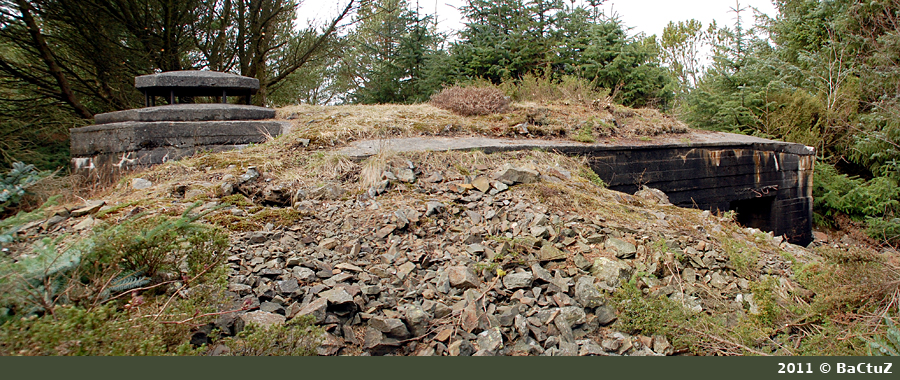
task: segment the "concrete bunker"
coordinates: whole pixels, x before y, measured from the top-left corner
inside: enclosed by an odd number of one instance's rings
[[[627,143],[605,142],[590,144],[565,141],[480,138],[414,138],[355,142],[341,152],[351,157],[362,158],[375,154],[380,150],[406,151],[480,150],[489,153],[501,151],[543,149],[566,154],[587,156],[591,167],[610,189],[631,194],[646,186],[664,191],[676,206],[717,211],[735,210],[738,222],[785,237],[794,244],[807,245],[812,239],[812,184],[815,149],[799,144],[782,142],[735,134],[700,131],[694,131],[687,135],[666,138],[662,136],[651,142],[637,141]]]
[[[95,115],[95,125],[71,129],[71,143],[72,165],[76,173],[104,175],[131,168],[156,164],[189,156],[198,151],[220,151],[240,148],[252,143],[261,143],[270,137],[287,133],[291,124],[274,120],[276,110],[249,105],[250,97],[260,88],[258,79],[231,74],[207,71],[174,71],[135,77],[135,85],[145,95],[145,108],[120,111]],[[209,97],[214,103],[196,103],[197,97]],[[161,96],[168,104],[156,106],[156,98]],[[230,104],[229,98],[240,99],[244,104]]]

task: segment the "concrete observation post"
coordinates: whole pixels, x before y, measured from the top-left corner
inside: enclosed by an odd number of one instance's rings
[[[145,107],[95,115],[95,125],[71,129],[72,167],[77,174],[110,174],[131,168],[148,166],[182,158],[200,151],[220,151],[241,148],[251,143],[262,143],[270,136],[277,136],[288,132],[290,123],[275,120],[275,109],[250,105],[251,96],[259,90],[258,79],[227,73],[191,70],[166,72],[135,77],[135,87],[144,94]],[[168,104],[157,106],[156,101],[160,96]],[[243,104],[234,104],[227,102],[233,97]]]

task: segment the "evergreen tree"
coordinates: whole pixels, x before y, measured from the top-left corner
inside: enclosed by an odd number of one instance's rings
[[[354,101],[362,103],[405,103],[423,101],[441,84],[427,77],[432,60],[438,53],[438,46],[442,39],[435,29],[432,15],[421,16],[417,8],[411,11],[410,6],[405,0],[373,0],[364,2],[360,10],[358,26],[348,39],[350,47],[344,57],[355,70],[356,84],[352,97]]]

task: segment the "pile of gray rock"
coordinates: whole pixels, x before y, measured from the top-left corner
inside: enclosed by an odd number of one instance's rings
[[[550,210],[547,205],[515,196],[509,187],[533,182],[571,180],[571,174],[559,167],[538,169],[535,165],[505,166],[491,174],[446,179],[446,172],[423,173],[410,166],[385,169],[382,182],[353,198],[337,182],[310,189],[282,190],[278,194],[290,194],[289,206],[304,210],[304,220],[288,226],[269,225],[261,231],[233,234],[228,261],[233,270],[228,288],[235,298],[235,305],[251,305],[256,311],[222,316],[216,324],[223,332],[234,333],[247,323],[272,324],[307,315],[327,331],[319,352],[324,355],[669,355],[676,352],[665,336],[632,336],[616,329],[617,311],[610,294],[631,279],[645,294],[665,296],[696,313],[712,309],[742,318],[746,310],[756,312],[749,280],[741,277],[719,243],[711,241],[708,229],[721,228],[707,211],[699,216],[706,221],[679,235],[660,232],[676,222],[663,206],[647,210],[629,226],[618,225],[592,213],[575,210]],[[276,186],[252,170],[242,178],[229,179],[222,187],[264,199]],[[784,282],[790,266],[777,257],[760,257],[757,264]],[[413,184],[415,196],[398,196],[390,190],[407,191],[403,184]],[[627,205],[641,200],[621,193],[618,198]],[[659,192],[649,192],[651,197],[661,200]],[[766,235],[747,229],[746,234]]]

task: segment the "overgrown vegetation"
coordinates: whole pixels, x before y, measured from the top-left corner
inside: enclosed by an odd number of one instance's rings
[[[854,0],[819,1],[815,0],[775,2],[779,13],[773,17],[758,14],[755,22],[748,22],[751,9],[736,2],[732,10],[736,18],[735,24],[725,27],[713,24],[704,29],[699,22],[671,23],[663,33],[662,45],[666,60],[681,82],[678,112],[692,127],[745,133],[800,143],[817,148],[819,160],[815,174],[817,222],[821,225],[843,228],[832,223],[834,217],[845,215],[865,228],[871,237],[882,243],[897,245],[900,227],[896,214],[900,193],[896,192],[900,154],[900,126],[897,122],[900,109],[896,91],[900,78],[897,55],[900,38],[900,3],[893,0],[860,1]],[[713,47],[714,62],[705,69],[697,66],[695,58],[704,45]]]
[[[813,196],[815,202],[816,220],[818,224],[833,227],[846,227],[835,225],[835,217],[842,214],[847,216],[852,220],[859,222],[865,227],[869,236],[888,243],[896,244],[900,243],[900,220],[897,215],[900,210],[900,188],[893,177],[876,177],[867,181],[863,179],[838,173],[834,167],[825,163],[821,163],[815,167]]]
[[[306,316],[292,319],[285,324],[268,326],[249,325],[235,337],[223,338],[222,343],[229,349],[228,354],[235,356],[307,356],[316,355],[316,348],[320,342],[321,336],[324,332],[321,327],[315,326],[312,316]]]
[[[19,203],[26,194],[28,188],[34,185],[42,179],[48,177],[51,173],[44,171],[38,171],[34,165],[27,165],[21,162],[14,162],[9,171],[0,178],[0,216],[7,215],[7,208],[15,210]]]
[[[103,228],[95,225],[95,232],[85,237],[65,235],[39,238],[30,243],[19,241],[16,256],[3,255],[0,259],[0,324],[0,352],[7,354],[40,355],[114,355],[132,354],[152,355],[193,353],[193,348],[187,343],[192,325],[182,321],[201,321],[199,316],[215,312],[224,286],[223,255],[229,237],[217,228],[195,222],[201,215],[191,214],[193,206],[179,217],[137,215],[129,220]],[[28,214],[21,214],[15,220],[18,224],[27,219]]]
[[[468,116],[485,115],[502,112],[507,108],[509,101],[500,90],[492,87],[466,87],[454,86],[445,89],[431,97],[431,104],[439,108],[448,110],[463,116]]]

